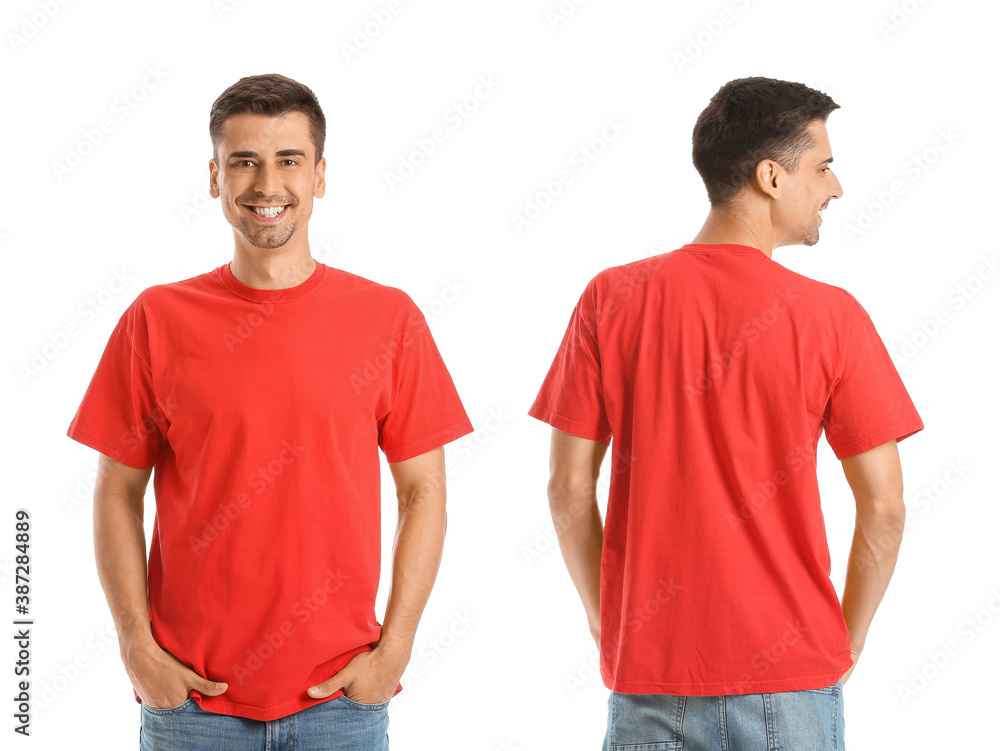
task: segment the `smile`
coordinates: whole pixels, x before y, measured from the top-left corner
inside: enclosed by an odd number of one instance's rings
[[[259,207],[244,205],[244,207],[254,215],[258,220],[266,222],[271,221],[275,221],[282,216],[287,206],[281,206]]]

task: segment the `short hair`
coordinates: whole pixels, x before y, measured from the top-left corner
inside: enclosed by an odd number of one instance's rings
[[[710,203],[713,207],[726,204],[754,179],[756,167],[764,159],[774,160],[790,173],[797,171],[802,154],[816,144],[806,127],[814,120],[826,121],[829,114],[840,106],[826,94],[798,83],[760,77],[749,77],[730,81],[719,89],[699,116],[693,130],[693,161],[706,186]]]
[[[223,125],[229,117],[240,114],[252,114],[274,117],[295,111],[304,113],[309,118],[311,139],[316,150],[315,163],[322,158],[325,142],[326,124],[325,116],[313,91],[297,81],[278,74],[265,74],[245,77],[229,87],[216,99],[211,108],[209,128],[214,157],[218,156],[218,150],[223,138]]]

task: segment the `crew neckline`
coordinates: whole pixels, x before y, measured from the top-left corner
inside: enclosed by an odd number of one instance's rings
[[[292,287],[277,289],[264,289],[251,287],[243,283],[234,276],[230,268],[230,262],[219,267],[219,273],[221,280],[225,286],[238,296],[256,302],[286,302],[300,298],[313,290],[322,282],[327,269],[326,265],[314,259],[316,266],[312,273],[302,282]]]
[[[728,252],[736,255],[757,256],[769,260],[774,260],[761,250],[755,247],[741,244],[725,243],[708,244],[704,243],[690,243],[681,247],[680,250],[704,251],[717,251]]]

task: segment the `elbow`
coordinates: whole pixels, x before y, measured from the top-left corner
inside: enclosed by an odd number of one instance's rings
[[[596,484],[592,479],[553,474],[550,478],[547,487],[547,492],[550,509],[553,513],[570,512],[596,504]]]
[[[902,494],[898,493],[887,496],[873,498],[858,504],[858,523],[864,526],[877,527],[901,534],[906,520],[906,509]]]

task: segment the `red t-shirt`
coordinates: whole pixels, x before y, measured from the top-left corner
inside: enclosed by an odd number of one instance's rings
[[[851,665],[849,635],[833,582],[816,475],[816,446],[822,430],[840,459],[916,433],[923,425],[868,314],[849,292],[789,271],[753,246],[690,244],[670,252],[603,271],[589,282],[573,313],[558,352],[529,414],[570,434],[613,445],[601,569],[601,671],[605,684],[616,692],[709,695],[779,692],[824,687],[835,683]]]
[[[273,720],[329,699],[312,699],[306,689],[333,676],[356,654],[374,648],[382,631],[374,610],[381,560],[379,447],[391,463],[411,458],[473,431],[420,310],[404,292],[319,263],[299,286],[274,290],[251,288],[234,278],[228,264],[184,281],[153,286],[140,293],[116,326],[67,435],[134,469],[154,467],[156,513],[148,563],[148,595],[152,632],[157,642],[198,674],[230,684],[222,696],[191,695],[205,710],[261,720]]]

